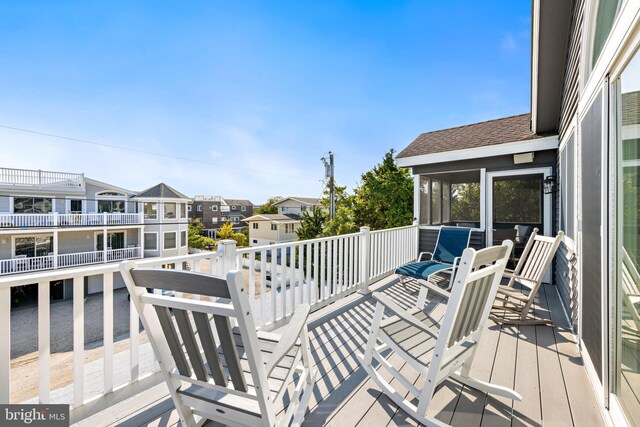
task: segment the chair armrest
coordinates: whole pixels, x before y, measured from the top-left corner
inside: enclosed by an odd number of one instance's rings
[[[398,305],[394,302],[387,296],[379,292],[373,292],[373,298],[380,304],[381,304],[390,310],[397,316],[411,325],[423,331],[428,333],[437,338],[437,332],[433,328],[426,325]]]
[[[431,256],[430,260],[431,259],[433,259],[433,253],[429,252],[420,252],[418,256],[417,260],[419,263],[422,259],[422,256],[427,254]]]
[[[450,291],[449,291],[431,283],[427,281],[420,281],[420,286],[422,286],[433,292],[442,296],[446,298],[450,298]],[[453,280],[453,277],[450,279]]]
[[[295,311],[284,333],[280,338],[266,366],[267,377],[276,366],[288,353],[295,344],[303,331],[306,327],[307,321],[310,311],[310,306],[307,304],[301,304]]]

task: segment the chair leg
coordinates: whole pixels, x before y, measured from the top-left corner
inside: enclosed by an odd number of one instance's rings
[[[469,376],[463,375],[459,373],[452,373],[451,377],[465,385],[487,393],[515,400],[521,401],[523,397],[514,390],[507,387],[497,385],[482,381]]]
[[[417,299],[416,306],[417,308],[421,310],[424,308],[428,294],[428,290],[425,286],[420,286],[419,294]]]

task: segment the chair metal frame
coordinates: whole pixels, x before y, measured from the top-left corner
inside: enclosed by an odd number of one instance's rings
[[[428,261],[432,261],[448,266],[437,271],[431,274],[425,279],[412,276],[406,276],[396,272],[400,277],[400,281],[403,285],[407,277],[417,280],[419,284],[423,285],[423,284],[431,282],[433,276],[447,271],[451,271],[451,279],[448,286],[443,289],[447,290],[451,289],[452,283],[461,258],[460,256],[455,256],[452,264],[433,258],[436,252],[437,254],[443,229],[454,228],[459,229],[464,228],[468,230],[468,235],[465,247],[469,247],[471,236],[473,230],[471,228],[461,227],[454,227],[442,226],[439,231],[435,246],[433,252],[420,252],[416,262],[405,264],[406,265],[421,263],[423,255],[429,255],[432,257]],[[426,299],[426,290],[424,296]],[[422,288],[421,290],[421,297],[422,295]]]

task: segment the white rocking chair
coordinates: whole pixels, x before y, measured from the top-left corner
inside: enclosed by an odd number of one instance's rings
[[[536,234],[539,230],[535,228],[528,240],[514,271],[506,270],[504,275],[510,278],[508,285],[499,287],[490,319],[504,324],[523,325],[553,325],[552,320],[534,317],[531,313],[534,302],[545,275],[551,264],[564,235],[564,231],[559,231],[555,238]],[[514,287],[516,282],[529,288],[528,294],[523,294],[521,290]]]
[[[515,400],[521,400],[522,396],[509,388],[488,383],[468,376],[496,293],[513,245],[512,241],[506,241],[501,245],[477,251],[472,248],[465,249],[454,282],[441,327],[433,326],[424,322],[426,316],[419,307],[405,311],[388,297],[377,292],[372,295],[377,301],[368,341],[364,353],[358,356],[365,370],[383,391],[401,408],[420,423],[427,426],[447,426],[442,422],[425,414],[438,385],[449,377],[478,390]],[[424,385],[420,390],[382,355],[381,351],[389,347],[425,378]],[[374,358],[409,392],[408,397],[395,390],[371,364]],[[389,309],[394,315],[383,320],[384,309]],[[417,405],[412,401],[412,397],[417,398]]]
[[[121,263],[120,268],[133,302],[140,316],[183,426],[196,426],[210,420],[233,426],[298,426],[302,423],[315,382],[317,369],[312,366],[306,323],[310,308],[307,304],[299,305],[283,335],[257,332],[251,312],[245,284],[240,271],[229,271],[226,279],[197,273],[166,269],[137,269],[133,260]],[[209,297],[206,301],[148,293],[147,287]],[[277,404],[288,394],[288,406]],[[236,319],[238,326],[232,328],[232,319]],[[279,409],[283,409],[277,421],[276,414]]]

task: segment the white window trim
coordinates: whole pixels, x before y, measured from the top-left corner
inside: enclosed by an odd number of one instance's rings
[[[217,212],[218,210],[218,206],[216,205],[212,205],[211,204],[210,209],[213,212]]]
[[[110,234],[119,233],[124,233],[124,248],[126,248],[128,239],[127,238],[127,231],[126,229],[122,230],[115,230],[107,229],[107,234],[112,233]],[[103,234],[103,230],[98,230],[100,231],[94,231],[93,251],[98,252],[97,245],[98,238],[96,237],[100,234]]]
[[[9,214],[10,213],[15,213],[14,209],[15,199],[16,198],[32,198],[51,199],[52,203],[52,209],[51,213],[55,212],[55,199],[57,199],[53,196],[34,195],[30,195],[26,194],[28,195],[18,195],[10,196]],[[46,214],[41,214],[44,215],[48,215]]]
[[[246,211],[246,206],[242,205],[244,206],[241,206],[241,209],[239,209],[243,212]]]
[[[180,230],[180,247],[187,247],[188,245],[188,232],[185,230]],[[182,234],[183,232],[185,237],[184,240],[184,244],[182,244]]]
[[[65,199],[65,213],[71,213],[71,201],[74,200],[81,200],[82,202],[82,207],[81,214],[85,214],[87,210],[87,201],[85,196],[78,197],[74,196],[66,196]]]
[[[163,250],[169,250],[176,249],[179,247],[178,244],[179,243],[178,240],[177,232],[175,231],[172,231],[168,232],[163,232],[163,246],[162,244]],[[175,243],[176,243],[175,247],[169,248],[166,247],[166,243],[165,236],[168,234],[174,234],[175,236]]]
[[[145,232],[147,231],[143,232],[143,243],[145,243],[145,251],[158,251],[159,249],[158,234],[160,233],[156,232]],[[155,247],[156,245],[155,249],[151,249],[147,248],[146,244],[146,240],[145,235],[147,234],[155,234],[155,243],[156,241]]]
[[[53,233],[43,233],[39,234],[37,233],[35,234],[20,234],[11,236],[11,255],[12,259],[15,259],[16,240],[17,238],[42,237],[51,237],[55,240],[55,234]],[[54,252],[55,252],[56,243],[53,240]]]
[[[141,202],[141,204],[140,209],[143,215],[144,220],[146,220],[157,221],[159,218],[159,203],[156,201],[152,201],[154,202]],[[148,218],[144,217],[144,205],[148,203],[151,204],[156,204],[156,217],[154,218]]]

